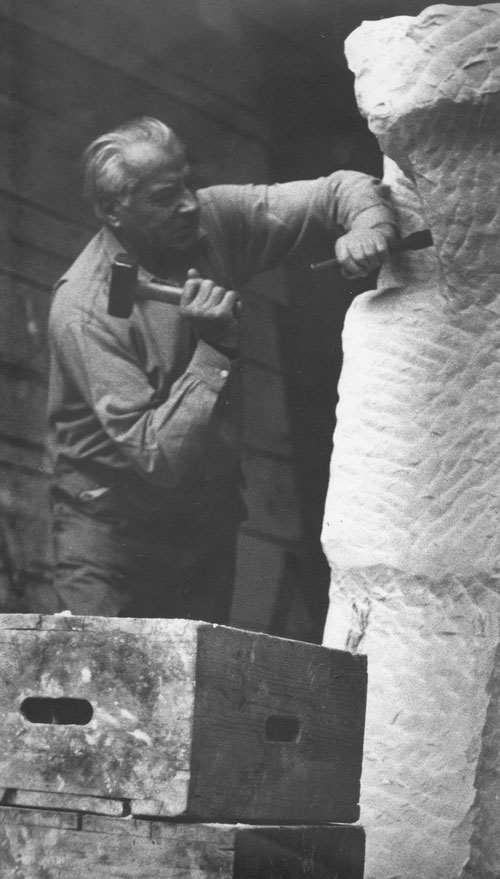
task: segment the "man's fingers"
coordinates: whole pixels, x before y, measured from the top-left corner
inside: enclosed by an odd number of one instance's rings
[[[181,315],[195,319],[219,320],[224,317],[238,317],[239,313],[237,292],[231,290],[227,290],[208,279],[202,279],[198,277],[187,277],[181,298]]]
[[[195,277],[188,277],[188,278],[184,284],[180,302],[181,312],[186,307],[190,306],[197,296],[200,285],[200,279]]]
[[[336,248],[336,254],[342,274],[346,277],[356,277],[365,273],[365,255],[361,248],[359,241],[355,242],[347,242],[342,238],[338,240]]]
[[[393,238],[395,238],[395,234],[393,237],[389,238],[384,234],[378,230],[374,230],[373,235],[373,250],[381,260],[389,253],[390,246],[393,242]]]
[[[200,290],[200,295],[202,296],[201,303],[204,308],[208,310],[218,306],[222,301],[226,292],[225,289],[210,282],[206,282],[206,287]]]
[[[343,275],[349,278],[364,276],[380,266],[389,249],[388,236],[382,231],[376,230],[365,230],[361,233],[351,232],[338,239],[336,246],[336,255]]]
[[[181,298],[181,305],[189,305],[196,302],[197,307],[201,308],[210,298],[214,290],[218,289],[222,291],[222,288],[217,288],[213,281],[206,279],[202,279],[196,270],[190,269],[186,280]]]
[[[224,309],[236,316],[239,316],[241,309],[241,304],[239,300],[238,296],[236,292],[232,290],[226,290],[221,304],[223,305]]]
[[[200,339],[213,346],[236,351],[239,343],[239,319],[241,312],[237,293],[215,284],[212,280],[202,278],[193,270],[188,272],[188,276],[184,286],[181,298],[180,313],[184,319],[191,321],[197,332]]]
[[[217,320],[226,321],[239,320],[241,313],[241,303],[237,295],[234,291],[229,291],[219,288],[222,294],[218,300],[214,297],[200,312],[198,316],[210,320]]]
[[[214,284],[211,280],[204,280],[200,282],[198,291],[194,301],[193,300],[193,305],[199,313],[210,311],[222,301],[225,292],[224,288]]]

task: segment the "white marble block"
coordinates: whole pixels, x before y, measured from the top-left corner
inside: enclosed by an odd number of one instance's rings
[[[345,51],[355,76],[358,104],[387,157],[386,172],[403,234],[430,227],[435,246],[424,251],[394,255],[381,272],[377,289],[357,297],[348,313],[344,333],[344,361],[322,541],[332,570],[330,605],[323,644],[368,653],[369,673],[368,705],[360,816],[367,833],[366,879],[453,879],[460,876],[489,879],[500,876],[500,660],[494,661],[499,640],[500,588],[500,4],[475,7],[432,6],[419,15],[365,23],[348,38]]]

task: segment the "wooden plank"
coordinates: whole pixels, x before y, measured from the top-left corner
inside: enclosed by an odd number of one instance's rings
[[[112,618],[77,616],[67,612],[50,616],[45,616],[37,614],[8,614],[0,615],[0,632],[48,632],[52,633],[69,632],[74,633],[76,637],[81,633],[91,632],[104,639],[110,631],[139,636],[146,640],[151,638],[158,639],[163,637],[167,634],[170,638],[177,638],[178,627],[181,641],[193,636],[193,632],[197,631],[199,622],[181,621],[147,618]]]
[[[78,815],[70,812],[52,811],[47,811],[13,808],[6,806],[0,806],[0,825],[2,826],[14,823],[28,827],[37,827],[43,829],[53,829],[78,830],[81,822]]]
[[[295,547],[285,546],[264,535],[249,534],[242,530],[239,535],[235,584],[229,625],[249,630],[269,633],[286,638],[317,642],[318,632],[303,590],[304,575],[303,552],[299,544]]]
[[[229,121],[227,103],[223,102],[207,115],[208,97],[204,94],[197,107],[192,107],[193,81],[173,96],[168,92],[172,79],[167,73],[161,73],[157,88],[153,89],[142,80],[130,78],[131,57],[123,70],[117,71],[109,64],[109,55],[113,54],[115,43],[102,47],[101,65],[60,43],[33,34],[30,30],[22,27],[0,53],[0,82],[7,83],[7,91],[14,103],[36,108],[46,114],[54,113],[55,107],[62,120],[69,121],[81,139],[77,149],[75,143],[70,154],[65,148],[64,135],[52,139],[42,124],[37,138],[31,140],[18,126],[11,128],[2,149],[1,161],[16,190],[25,197],[48,203],[55,209],[76,217],[73,203],[79,186],[77,157],[93,137],[130,117],[145,114],[165,119],[192,145],[197,144],[201,125],[204,133],[203,173],[211,165],[210,180],[216,160],[224,179],[239,180],[244,168],[248,174],[257,162],[258,170],[267,173],[263,165],[263,145],[244,135],[239,118]],[[136,54],[142,64],[144,44]]]
[[[222,126],[217,129],[199,122],[194,126],[194,119],[184,118],[176,122],[175,118],[166,115],[161,117],[166,121],[171,120],[170,124],[180,135],[187,145],[189,154],[192,158],[193,166],[204,186],[216,184],[238,184],[267,182],[269,178],[269,170],[266,146],[242,136],[239,130],[224,130]],[[202,144],[200,146],[200,131]]]
[[[262,635],[241,633],[234,628],[200,629],[197,663],[197,683],[193,735],[194,746],[203,743],[203,756],[193,762],[190,797],[191,813],[204,819],[207,809],[216,821],[232,813],[242,821],[274,822],[279,814],[279,821],[318,823],[326,821],[357,821],[366,692],[366,667],[364,659],[339,651],[325,653],[325,649],[314,645]]]
[[[234,872],[235,879],[335,879],[363,879],[364,871],[365,837],[363,827],[329,826],[331,827],[259,827],[253,828],[243,827],[236,837]]]
[[[76,221],[79,216],[79,207],[82,201],[79,192],[78,167],[77,163],[61,162],[60,158],[53,150],[35,149],[34,144],[13,144],[11,138],[1,138],[0,143],[0,188],[48,207],[72,218]]]
[[[2,465],[0,469],[0,523],[2,571],[6,581],[6,588],[11,587],[18,593],[21,585],[44,582],[52,564],[52,556],[50,538],[50,513],[47,480],[31,471],[28,475],[14,467],[7,469]],[[20,595],[9,597],[5,592],[0,599],[4,611],[9,605],[15,607]],[[33,589],[33,599],[37,591]],[[47,613],[53,609],[47,607]]]
[[[101,65],[79,57],[75,52],[70,52],[67,47],[36,36],[33,32],[27,29],[11,30],[11,40],[3,40],[0,46],[0,70],[3,93],[9,95],[15,103],[32,107],[52,116],[56,113],[62,119],[81,114],[85,109],[94,108],[96,112],[103,112],[106,93],[99,89],[99,80],[104,89],[112,86],[111,90],[118,96],[125,91],[125,84],[115,71],[105,66],[100,70]],[[65,144],[55,142],[52,148],[62,156],[72,159]],[[28,141],[19,129],[14,129],[15,139],[21,144]],[[51,104],[51,98],[58,98],[59,104]],[[6,19],[0,15],[0,21],[5,24]]]
[[[84,244],[94,233],[98,225],[92,215],[91,210],[82,204],[78,176],[78,166],[80,154],[95,132],[76,124],[70,125],[65,119],[49,115],[0,93],[0,130],[4,147],[5,168],[0,169],[0,185],[3,202],[2,209],[8,214],[10,227],[18,233],[27,226],[27,232],[39,246],[54,250],[54,241],[69,265]],[[12,175],[18,164],[16,154],[18,147],[20,151],[19,164],[30,162],[40,168],[44,159],[50,156],[50,164],[56,166],[62,161],[74,191],[78,190],[78,197],[74,204],[55,200],[47,192],[47,185],[37,187],[22,179],[22,174]],[[44,200],[35,197],[44,194]]]
[[[71,124],[65,116],[58,115],[56,105],[39,107],[22,99],[21,95],[14,97],[11,91],[4,91],[0,83],[0,125],[2,130],[11,137],[13,142],[24,140],[35,144],[40,136],[46,139],[47,144],[52,144],[52,149],[56,154],[78,161],[82,146],[82,139],[88,126],[83,126],[84,130]],[[36,75],[28,70],[25,75],[30,76]]]
[[[27,537],[37,545],[39,551],[43,553],[43,545],[47,535],[47,529],[46,525],[49,512],[47,496],[48,492],[48,482],[45,474],[40,472],[36,478],[32,473],[26,474],[14,466],[9,467],[1,466],[0,471],[0,515],[5,518],[9,518],[20,527],[18,541],[22,543]],[[30,528],[30,534],[26,534],[21,528]]]
[[[3,707],[0,717],[0,786],[9,788],[131,800],[132,814],[192,818],[203,821],[301,822],[350,821],[357,820],[366,688],[366,660],[344,652],[220,626],[180,620],[130,620],[65,616],[11,615],[0,618],[0,701]]]
[[[92,127],[93,115],[87,120],[77,120],[75,108],[65,116],[57,116],[55,111],[58,105],[57,95],[47,96],[47,108],[39,108],[23,101],[22,97],[0,92],[0,127],[5,167],[0,169],[0,185],[6,195],[16,195],[50,219],[47,233],[53,241],[61,238],[63,246],[68,237],[67,257],[69,261],[78,250],[81,240],[90,238],[96,225],[90,209],[83,206],[80,195],[79,162],[81,153],[89,141],[99,132]],[[70,188],[65,197],[54,198],[51,193],[52,179],[38,182],[23,181],[21,172],[16,169],[34,164],[42,178],[46,172],[44,165],[46,161],[50,163],[48,168],[59,167],[59,175]],[[50,223],[51,213],[53,219],[58,219],[60,224],[57,238],[52,234],[53,228]],[[37,74],[27,66],[24,75],[28,81]],[[43,223],[39,228],[39,233],[44,234]],[[73,192],[73,199],[67,197]]]
[[[98,228],[97,222],[92,227],[58,218],[42,207],[34,202],[24,201],[15,194],[4,190],[0,190],[0,233],[7,246],[18,246],[24,248],[24,258],[29,247],[54,262],[50,265],[52,278],[60,276],[76,257]],[[11,266],[17,271],[22,271],[23,265]],[[48,283],[52,285],[53,280]]]
[[[22,443],[14,437],[6,437],[0,430],[0,468],[16,469],[28,475],[36,476],[39,479],[48,469],[48,464],[43,446],[38,443]]]
[[[104,83],[118,72],[127,90],[164,94],[165,98],[188,107],[191,115],[201,114],[209,124],[210,118],[220,120],[226,129],[233,128],[246,140],[254,138],[264,143],[267,137],[266,129],[252,106],[253,98],[246,75],[237,76],[237,70],[246,60],[237,47],[225,40],[224,59],[216,57],[221,45],[213,46],[213,57],[201,57],[200,45],[205,47],[205,55],[216,38],[214,32],[202,24],[196,13],[190,17],[189,32],[184,34],[182,16],[187,4],[178,4],[176,10],[169,9],[169,17],[167,22],[163,3],[150,4],[147,17],[138,6],[133,12],[129,1],[127,6],[88,0],[84,8],[47,0],[43,12],[24,0],[16,0],[15,6],[1,1],[0,10],[11,24],[16,21],[25,28],[19,28],[6,41],[9,47],[16,41],[18,56],[20,40],[29,48],[27,58],[45,66],[44,76],[49,76],[51,72],[44,58],[43,36],[50,45],[54,61],[52,69],[57,76],[68,75],[70,83],[89,79],[93,104],[105,101],[107,97],[98,94],[98,82]],[[80,76],[83,65],[94,67],[94,77]],[[202,75],[192,75],[196,70],[203,71]],[[159,19],[159,27],[154,26],[155,18]],[[71,65],[67,61],[71,52]]]
[[[79,817],[71,813],[42,813],[32,810],[0,808],[0,864],[3,879],[57,879],[63,876],[79,879],[148,879],[155,875],[165,879],[284,879],[331,879],[362,879],[364,858],[364,834],[361,827],[330,826],[316,827],[254,827],[242,825],[157,823],[87,816]]]
[[[121,817],[126,814],[125,803],[119,800],[114,800],[109,798],[91,797],[80,795],[63,794],[55,792],[7,789],[1,799],[2,805],[7,806],[26,807],[38,809],[73,811],[79,811],[87,813],[93,813],[110,817]]]
[[[154,69],[148,62],[153,57],[166,53],[176,39],[184,39],[197,27],[192,0],[180,3],[173,0],[167,14],[162,4],[151,2],[146,16],[135,0],[128,0],[127,4],[109,3],[105,0],[87,0],[84,5],[69,4],[63,0],[45,0],[43,11],[28,0],[16,0],[16,4],[3,0],[0,4],[0,12],[8,18],[28,27],[53,40],[66,45],[92,58],[106,60],[121,70],[141,77],[150,85],[158,85]],[[140,46],[145,57],[137,57]]]
[[[268,452],[290,458],[292,457],[292,447],[289,423],[284,376],[270,372],[252,364],[246,364],[243,373],[244,411],[244,444],[263,452]]]
[[[18,234],[14,229],[9,228],[9,217],[4,215],[3,222],[0,222],[0,270],[3,275],[22,279],[28,283],[36,283],[38,288],[44,288],[48,294],[69,265],[68,261],[57,252],[57,238],[52,241],[53,250],[47,249],[30,241],[28,236],[21,229]]]
[[[2,96],[2,114],[5,137],[1,139],[0,185],[72,217],[77,221],[82,215],[77,164],[80,153],[92,137],[129,116],[145,113],[161,116],[174,124],[181,122],[186,135],[196,143],[200,127],[203,123],[206,151],[203,160],[203,172],[213,178],[213,163],[223,158],[222,168],[233,155],[237,177],[244,166],[251,167],[256,163],[265,172],[261,147],[249,146],[242,132],[241,119],[236,120],[229,135],[221,130],[227,110],[227,101],[222,102],[212,118],[202,121],[194,118],[189,99],[195,84],[180,78],[183,89],[173,102],[165,93],[172,83],[172,72],[154,62],[158,81],[156,91],[142,80],[129,80],[130,60],[122,72],[109,65],[110,45],[102,48],[101,64],[78,50],[15,22],[13,9],[9,6],[0,31],[0,82],[6,83],[10,98]],[[56,29],[63,25],[70,12],[67,6],[54,17]],[[207,92],[199,101],[199,112],[207,110]],[[36,9],[29,7],[26,22],[30,25]],[[200,86],[206,89],[203,77],[198,77]],[[227,179],[236,179],[229,170]],[[84,222],[92,222],[88,212]],[[77,42],[83,35],[77,30]],[[137,52],[141,64],[143,52]],[[168,31],[161,37],[164,44]],[[95,27],[96,18],[89,21]]]
[[[0,409],[2,416],[1,433],[12,438],[18,438],[35,443],[44,443],[47,431],[47,418],[46,414],[47,392],[46,387],[41,386],[31,379],[16,375],[12,376],[0,371]]]
[[[244,361],[269,367],[278,371],[282,371],[282,358],[278,327],[280,309],[276,304],[252,288],[244,288],[242,292],[243,301],[241,355]],[[268,283],[272,283],[269,278]]]
[[[39,385],[43,382],[48,368],[47,325],[50,302],[49,293],[30,282],[3,272],[0,267],[0,287],[2,302],[2,320],[0,324],[0,358],[2,365],[0,372],[0,381],[23,379]]]
[[[186,622],[169,621],[156,638],[150,634],[152,629],[138,620],[134,633],[123,631],[111,622],[104,638],[93,632],[91,623],[81,633],[41,631],[2,632],[2,652],[5,660],[2,687],[6,700],[2,722],[11,759],[1,761],[0,782],[3,787],[125,799],[133,797],[156,799],[159,814],[182,814],[186,808],[189,772],[191,707],[194,696],[194,666],[197,626]],[[19,706],[26,698],[62,697],[85,699],[91,704],[93,715],[89,723],[60,725],[26,719]]]
[[[248,509],[248,517],[243,526],[244,531],[258,532],[273,538],[291,543],[300,542],[302,535],[295,478],[295,467],[291,461],[276,459],[261,451],[256,451],[246,448],[243,457],[243,471],[245,475],[245,499]]]
[[[269,540],[242,533],[238,540],[237,561],[234,592],[231,610],[231,626],[267,633],[272,632],[284,577],[287,551],[284,547]]]
[[[252,279],[249,289],[251,294],[254,292],[258,295],[263,297],[278,306],[276,310],[276,315],[280,315],[280,308],[288,307],[289,288],[290,286],[287,280],[284,269],[281,267],[276,269],[264,272]],[[278,325],[280,319],[278,316]]]

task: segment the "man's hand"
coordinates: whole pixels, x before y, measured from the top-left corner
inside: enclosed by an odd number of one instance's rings
[[[372,228],[355,228],[337,240],[335,248],[335,252],[342,274],[348,278],[362,277],[379,267],[389,251],[390,247],[397,239],[397,231],[391,224],[382,224]]]
[[[180,306],[180,314],[194,324],[200,338],[214,347],[220,347],[233,351],[237,350],[239,343],[238,297],[235,291],[228,290],[215,284],[212,280],[201,278],[196,269],[190,269],[182,291]]]

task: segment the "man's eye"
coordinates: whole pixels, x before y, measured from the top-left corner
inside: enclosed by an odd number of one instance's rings
[[[152,202],[158,205],[169,204],[174,196],[175,192],[174,188],[170,189],[164,190],[152,196]]]

